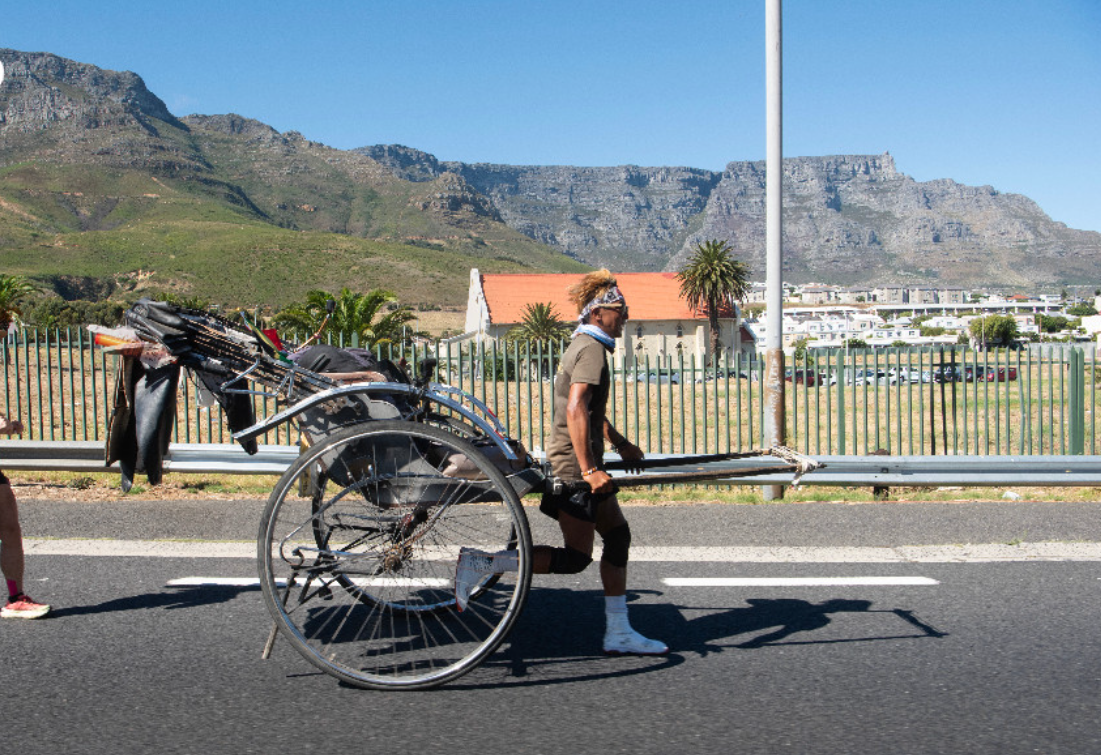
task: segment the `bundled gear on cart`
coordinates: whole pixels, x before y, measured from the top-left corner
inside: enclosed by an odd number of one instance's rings
[[[289,353],[278,349],[269,336],[246,321],[242,326],[216,314],[142,298],[126,312],[124,329],[97,329],[97,342],[121,353],[106,448],[106,464],[120,463],[123,489],[129,490],[136,475],[144,473],[152,485],[161,482],[163,462],[175,424],[177,389],[182,368],[186,368],[202,395],[220,404],[230,431],[243,431],[256,423],[255,396],[272,396],[287,404],[341,385],[339,378],[325,374],[369,373],[373,379],[401,384],[411,382],[399,367],[362,349],[344,349],[320,343]],[[397,418],[410,407],[398,405],[393,396],[382,395],[368,399],[349,395],[304,412],[297,420],[308,442],[315,442],[339,427],[368,419]],[[253,455],[257,449],[255,437],[239,442],[246,452]]]

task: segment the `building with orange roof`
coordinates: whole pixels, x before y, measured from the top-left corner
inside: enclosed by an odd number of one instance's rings
[[[630,307],[630,319],[615,354],[617,360],[636,358],[662,359],[694,356],[699,364],[706,358],[710,345],[709,326],[705,315],[692,310],[680,294],[680,285],[673,272],[616,273],[617,282]],[[572,322],[578,314],[568,298],[567,289],[583,276],[576,274],[483,274],[472,268],[465,326],[467,336],[482,341],[489,339],[499,340],[523,321],[528,305],[549,303],[560,320]],[[732,317],[720,318],[721,340],[725,350],[752,352],[757,348],[752,331],[741,325],[740,308],[735,304]]]

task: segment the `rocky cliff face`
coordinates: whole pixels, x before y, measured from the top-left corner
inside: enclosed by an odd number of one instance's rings
[[[885,282],[942,285],[1057,285],[1101,278],[1101,233],[1071,230],[1053,221],[1030,199],[984,187],[965,186],[947,179],[920,183],[897,170],[892,156],[886,155],[788,158],[784,163],[785,277],[793,282],[816,281],[844,284]],[[581,261],[620,270],[678,270],[697,243],[709,239],[727,239],[761,279],[765,271],[765,162],[731,162],[722,174],[687,168],[587,168],[446,163],[415,150],[387,145],[362,150],[407,180],[421,181],[450,171],[487,196],[508,225]]]
[[[641,168],[633,166],[598,168],[551,166],[516,166],[443,162],[425,153],[395,144],[358,149],[391,169],[397,176],[410,181],[428,181],[448,173],[457,176],[488,199],[504,222],[522,233],[586,263],[639,271],[662,269],[668,262],[672,251],[681,247],[707,203],[708,198],[720,180],[720,174],[688,168]]]
[[[119,176],[133,173],[223,201],[267,223],[296,230],[327,232],[472,253],[500,260],[577,268],[552,249],[587,264],[637,271],[678,269],[699,241],[727,239],[760,279],[765,273],[765,163],[731,162],[722,173],[683,167],[609,167],[517,166],[444,162],[416,149],[392,145],[340,151],[235,114],[175,118],[135,73],[109,71],[53,55],[0,49],[7,73],[0,91],[0,165],[51,165],[66,176],[59,189],[42,192],[40,177],[24,186],[14,178],[11,189],[42,210],[41,227],[72,221],[79,230],[109,230],[138,213],[159,189],[129,196]],[[898,283],[973,286],[1053,286],[1101,280],[1101,233],[1071,230],[1053,221],[1028,198],[944,180],[919,182],[897,170],[891,155],[789,158],[784,164],[785,278],[793,282],[817,281],[843,284]],[[27,209],[7,220],[27,224]],[[81,175],[82,192],[69,187]]]
[[[946,179],[920,183],[896,170],[893,158],[888,154],[877,156],[804,157],[784,160],[784,250],[786,275],[792,280],[843,283],[893,282],[950,285],[996,284],[1009,286],[1054,285],[1084,278],[1096,279],[1100,271],[1101,234],[1072,230],[1052,221],[1030,198],[1001,193],[988,186],[971,187]],[[670,259],[669,269],[679,268],[696,242],[712,238],[729,239],[760,276],[765,266],[765,164],[759,163],[731,163],[711,196],[701,226]]]
[[[5,63],[4,107],[0,113],[0,124],[7,133],[36,131],[59,121],[72,121],[84,128],[112,125],[122,125],[133,122],[148,124],[148,118],[177,123],[163,102],[149,91],[140,77],[132,72],[113,72],[46,53],[28,53],[0,48],[0,57]]]

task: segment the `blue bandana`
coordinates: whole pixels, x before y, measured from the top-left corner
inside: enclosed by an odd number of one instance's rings
[[[575,338],[581,334],[589,335],[602,344],[609,352],[614,351],[615,347],[615,339],[596,326],[591,324],[582,324],[572,333],[571,338]]]

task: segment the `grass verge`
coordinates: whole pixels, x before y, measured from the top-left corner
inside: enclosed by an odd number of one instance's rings
[[[17,472],[10,475],[17,497],[24,500],[45,499],[80,501],[171,500],[191,499],[224,500],[267,499],[278,478],[272,475],[167,474],[159,486],[151,486],[139,475],[129,493],[122,493],[118,473]],[[814,486],[787,487],[780,501],[765,501],[760,486],[692,486],[684,485],[625,490],[619,495],[623,505],[639,505],[825,503],[856,504],[878,502],[870,488]],[[892,487],[886,503],[926,502],[952,503],[986,501],[1046,501],[1101,502],[1101,489],[1089,487],[954,487],[938,488]],[[528,504],[536,504],[539,496],[531,495],[524,500]]]

